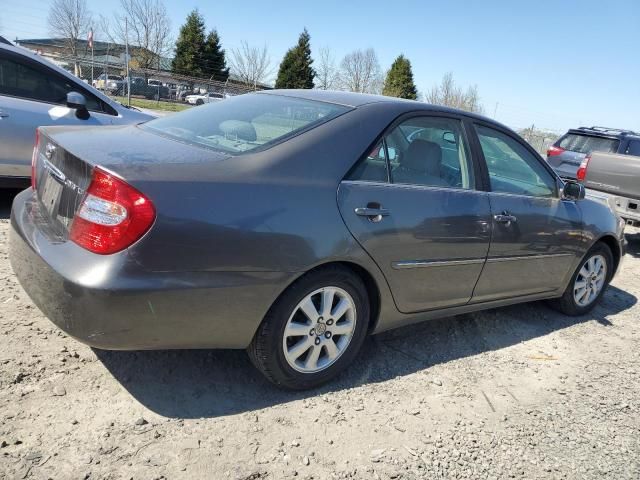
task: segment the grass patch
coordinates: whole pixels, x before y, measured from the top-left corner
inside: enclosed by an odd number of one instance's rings
[[[131,97],[131,106],[139,108],[162,111],[177,112],[190,108],[190,105],[176,102],[158,101]],[[127,98],[121,96],[111,97],[111,98],[125,105],[127,104]]]

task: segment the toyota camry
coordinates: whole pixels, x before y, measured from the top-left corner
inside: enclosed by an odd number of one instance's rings
[[[623,225],[608,205],[585,199],[582,184],[562,181],[527,143],[507,127],[475,114],[413,101],[341,92],[275,90],[235,97],[133,126],[93,127],[43,127],[37,131],[32,162],[32,187],[16,197],[11,215],[10,260],[21,284],[39,308],[60,328],[83,343],[102,349],[246,348],[253,363],[270,381],[289,389],[311,388],[325,382],[354,362],[365,336],[414,322],[546,298],[566,315],[583,315],[597,304],[624,255]]]

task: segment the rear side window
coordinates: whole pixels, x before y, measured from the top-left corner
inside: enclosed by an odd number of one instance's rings
[[[147,122],[142,128],[186,142],[233,154],[238,154],[266,148],[300,132],[326,122],[347,111],[348,107],[327,103],[270,94],[245,94]]]
[[[560,139],[556,145],[566,150],[586,154],[593,151],[597,152],[616,153],[619,145],[619,140],[592,136],[579,134],[568,133]]]
[[[351,180],[388,183],[388,165],[385,145],[381,140],[374,148],[369,151],[365,158],[360,161],[350,173],[346,179]]]
[[[629,155],[640,156],[640,140],[630,140],[626,149],[625,153]]]

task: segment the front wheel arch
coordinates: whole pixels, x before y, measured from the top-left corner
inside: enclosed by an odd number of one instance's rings
[[[610,277],[613,277],[617,271],[621,258],[622,254],[618,240],[612,235],[608,234],[599,238],[590,248],[590,249],[599,242],[603,243],[609,247],[613,256],[614,263],[614,267]]]

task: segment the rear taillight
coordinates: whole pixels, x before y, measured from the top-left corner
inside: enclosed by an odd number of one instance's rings
[[[565,149],[555,146],[551,146],[547,151],[547,157],[550,157],[559,155],[566,151],[565,150]]]
[[[582,161],[577,171],[577,172],[576,176],[577,180],[581,182],[585,180],[587,172],[588,165],[591,158],[591,156],[587,155]]]
[[[111,254],[122,250],[128,247],[138,240],[151,226],[155,218],[155,209],[151,201],[140,192],[122,180],[96,166],[93,171],[91,182],[76,214],[71,226],[69,239],[86,249],[99,254]]]
[[[35,134],[35,141],[32,155],[31,168],[31,185],[33,190],[35,191],[37,186],[36,179],[36,168],[38,155],[40,136],[39,131],[40,130],[36,129]]]

